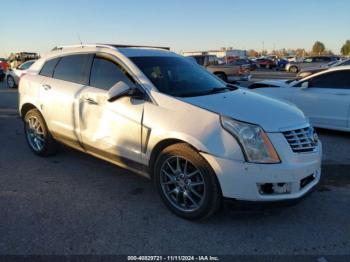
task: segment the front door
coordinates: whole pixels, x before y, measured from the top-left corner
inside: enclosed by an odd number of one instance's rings
[[[134,85],[133,81],[123,68],[111,57],[104,55],[96,55],[93,62],[90,79],[90,86],[82,91],[80,95],[79,108],[79,115],[80,131],[83,144],[86,150],[91,153],[125,166],[137,165],[141,160],[141,124],[144,105],[144,101],[126,96],[118,99],[112,102],[107,101],[107,93],[109,89],[119,81],[123,81],[131,86]]]

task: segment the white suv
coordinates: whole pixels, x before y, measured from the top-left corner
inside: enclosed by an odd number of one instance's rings
[[[321,144],[312,128],[302,112],[294,106],[227,84],[198,65],[181,56],[161,48],[108,45],[83,45],[57,48],[36,62],[21,80],[19,87],[20,96],[19,109],[24,122],[26,138],[30,147],[37,155],[47,156],[55,152],[57,141],[134,171],[152,179],[163,201],[175,213],[188,219],[199,219],[213,214],[220,206],[223,198],[252,201],[275,201],[301,198],[320,181]]]

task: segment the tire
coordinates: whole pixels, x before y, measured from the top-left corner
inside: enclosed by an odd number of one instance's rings
[[[57,148],[57,144],[50,133],[48,129],[45,121],[43,117],[40,112],[36,109],[31,109],[25,114],[24,119],[24,129],[26,140],[30,148],[35,154],[40,156],[45,157],[52,155],[56,152]]]
[[[292,66],[289,68],[289,72],[294,73],[298,73],[298,68],[296,66]]]
[[[8,88],[16,88],[17,86],[15,81],[13,77],[9,75],[8,77],[7,75],[6,81]]]
[[[265,68],[268,69],[270,69],[270,65],[268,64],[266,64]]]
[[[215,75],[224,81],[227,82],[228,78],[227,80],[227,77],[225,73],[216,73]]]
[[[181,217],[186,219],[193,220],[204,219],[209,217],[219,210],[221,206],[222,198],[221,190],[215,174],[211,167],[201,155],[187,144],[183,143],[179,143],[170,146],[164,149],[159,155],[156,161],[154,169],[154,183],[161,198],[165,204],[172,212]]]

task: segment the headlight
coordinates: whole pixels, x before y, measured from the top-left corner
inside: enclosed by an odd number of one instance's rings
[[[241,145],[247,159],[247,161],[255,163],[279,163],[280,161],[278,155],[268,137],[260,126],[237,121],[227,117],[222,116],[221,121],[223,128],[233,135],[238,141]]]

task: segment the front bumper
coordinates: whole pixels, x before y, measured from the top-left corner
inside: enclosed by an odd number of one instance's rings
[[[257,164],[241,161],[223,158],[204,153],[201,155],[209,162],[217,176],[222,192],[224,198],[233,198],[238,200],[253,201],[276,201],[297,199],[302,197],[320,182],[322,147],[320,142],[314,153],[294,153],[287,142],[280,133],[269,134],[270,139],[276,148],[281,148],[284,150],[278,150],[282,162],[278,164]]]

